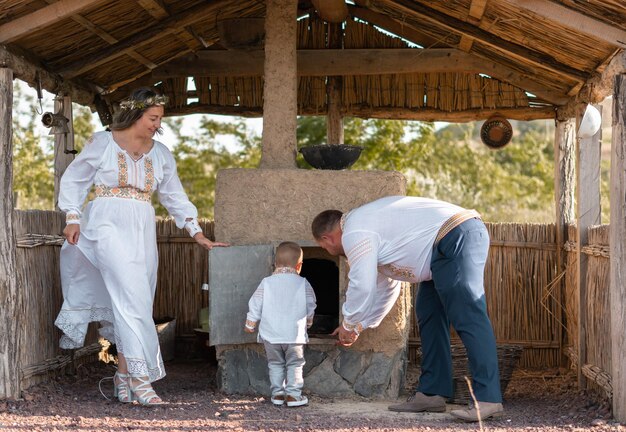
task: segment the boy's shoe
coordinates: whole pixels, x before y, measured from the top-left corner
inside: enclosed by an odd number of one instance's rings
[[[300,396],[295,396],[287,395],[285,399],[288,407],[294,407],[306,405],[308,404],[308,399],[307,397],[302,395]]]
[[[271,403],[277,406],[281,406],[284,404],[285,400],[285,396],[282,394],[271,395]]]

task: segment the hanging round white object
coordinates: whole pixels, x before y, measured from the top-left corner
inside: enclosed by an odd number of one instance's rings
[[[590,138],[597,133],[601,126],[601,115],[598,109],[590,104],[588,104],[582,119],[579,126],[577,134],[579,138]]]

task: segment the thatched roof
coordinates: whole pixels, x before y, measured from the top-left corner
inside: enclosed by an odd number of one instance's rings
[[[298,4],[300,18],[297,45],[304,58],[299,58],[299,114],[324,114],[326,110],[327,74],[342,75],[341,100],[344,114],[374,117],[464,121],[485,118],[497,111],[511,118],[525,119],[554,117],[556,108],[578,101],[594,101],[603,96],[596,89],[607,86],[599,78],[614,57],[622,58],[626,42],[626,3],[620,0],[590,1],[562,0],[455,0],[423,1],[395,0],[360,0],[349,2],[342,43],[325,54],[330,26],[318,16],[313,1],[300,0]],[[135,86],[157,84],[172,99],[171,115],[200,112],[255,116],[262,115],[262,19],[266,13],[263,0],[44,0],[0,0],[0,62],[14,69],[16,76],[35,86],[38,82],[49,91],[71,93],[79,103],[95,106],[94,97],[106,101],[109,110]],[[331,55],[347,64],[333,61],[334,69],[324,69]],[[98,99],[100,113],[107,107]]]

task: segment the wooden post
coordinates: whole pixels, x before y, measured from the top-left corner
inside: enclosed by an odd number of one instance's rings
[[[18,319],[21,308],[21,297],[18,288],[16,273],[16,241],[13,226],[13,215],[14,207],[13,202],[12,171],[12,113],[13,91],[13,71],[8,68],[0,68],[0,330],[0,399],[9,398],[18,398],[20,394],[19,334]]]
[[[577,193],[576,205],[577,209],[577,237],[576,252],[578,267],[577,282],[579,297],[578,338],[579,342],[578,351],[578,382],[581,389],[586,388],[586,380],[582,372],[582,366],[587,363],[587,355],[586,344],[588,299],[587,280],[588,259],[587,255],[582,253],[582,247],[588,245],[588,229],[592,226],[601,224],[600,191],[600,175],[601,169],[600,165],[601,153],[601,128],[592,138],[583,138],[577,137],[577,161],[576,165]]]
[[[556,257],[558,274],[565,270],[565,255],[563,249],[566,236],[567,225],[575,221],[575,140],[575,119],[567,119],[556,121],[554,144],[555,196],[555,203],[556,215],[555,219],[556,231],[556,240],[557,250]],[[562,288],[561,293],[561,303],[565,305],[564,292]],[[560,338],[561,354],[565,353],[562,348],[564,343],[563,338]],[[566,363],[566,359],[563,356],[562,363]],[[560,284],[563,286],[564,282]]]
[[[327,83],[327,144],[344,144],[343,118],[341,113],[342,101],[341,97],[343,80],[343,76],[329,76]],[[328,48],[333,49],[339,49],[343,47],[343,30],[341,22],[338,24],[328,23]]]
[[[626,272],[626,124],[626,74],[619,74],[615,76],[613,99],[612,144],[610,180],[610,285],[611,325],[611,372],[613,392],[612,408],[614,418],[622,423],[626,423]]]
[[[296,48],[297,26],[297,0],[267,0],[266,5],[264,78],[263,101],[263,126],[261,168],[295,168],[296,148],[297,104],[297,65]]]
[[[73,126],[72,103],[70,96],[63,96],[55,99],[54,104],[54,112],[61,114],[68,119],[68,126],[69,132],[66,134],[59,134],[55,135],[54,152],[54,201],[55,207],[58,211],[58,201],[60,180],[65,170],[74,158],[74,154],[66,154],[64,149],[74,149],[74,135]]]

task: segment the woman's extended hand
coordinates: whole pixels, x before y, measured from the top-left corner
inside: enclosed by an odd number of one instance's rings
[[[63,234],[67,240],[69,244],[75,245],[78,241],[80,234],[80,224],[67,224],[63,231]]]
[[[208,239],[204,236],[204,234],[199,232],[193,237],[196,242],[203,247],[208,250],[210,250],[214,247],[227,247],[231,245],[227,243],[217,242],[213,242]]]

